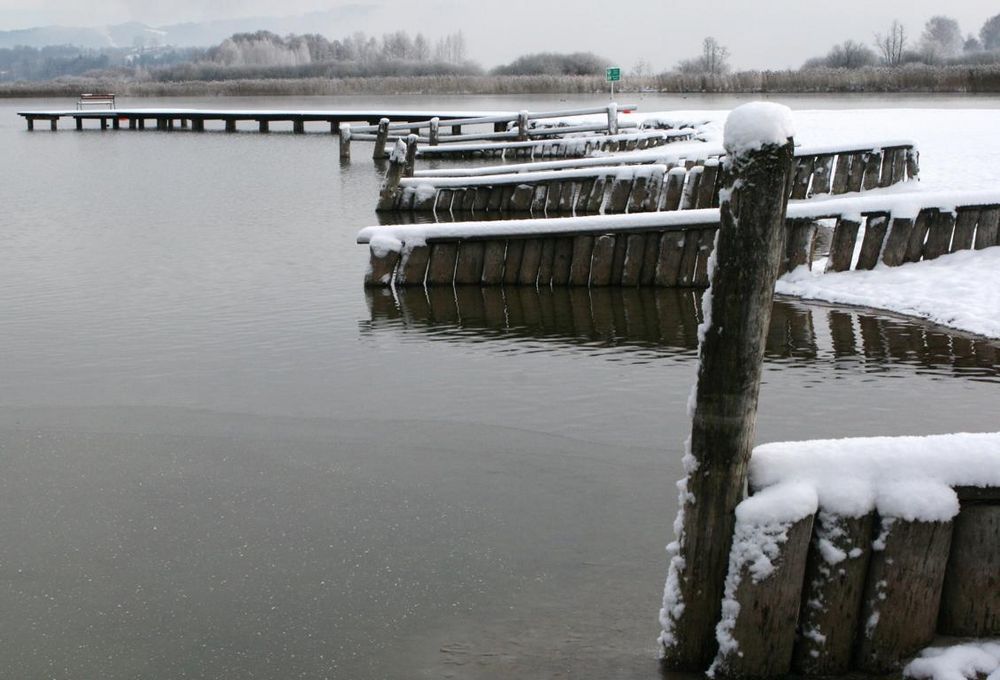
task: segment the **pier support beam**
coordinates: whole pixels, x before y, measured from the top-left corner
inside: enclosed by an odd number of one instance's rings
[[[111,119],[112,124],[112,128],[115,130],[119,130],[120,128],[120,119],[116,116]]]
[[[350,160],[351,154],[351,127],[349,123],[340,124],[339,131],[339,156],[341,160]]]
[[[29,131],[33,131],[34,129],[34,119],[29,117],[26,118],[27,130]]]
[[[76,130],[82,130],[83,128],[83,119],[80,117],[75,117],[75,124]]]
[[[300,119],[293,121],[293,134],[304,134],[305,130],[304,129],[304,121]]]
[[[185,118],[181,118],[180,121],[180,125],[181,129],[187,129],[189,126],[188,121],[189,120]]]
[[[168,123],[167,119],[163,118],[156,118],[156,126],[157,130],[164,131],[168,129]]]
[[[204,132],[204,120],[196,118],[191,120],[192,131],[197,132]]]
[[[145,128],[145,122],[146,122],[144,118],[139,118],[137,122],[138,122],[138,129],[140,130],[144,130]]]
[[[227,119],[225,122],[225,131],[228,133],[236,133],[236,121],[233,119]]]
[[[102,117],[101,119],[100,117],[100,124],[101,130],[107,130],[108,126],[108,123],[107,118]]]
[[[384,160],[386,155],[385,149],[388,136],[388,130],[390,122],[388,118],[382,118],[379,122],[372,156],[374,160]]]
[[[677,541],[670,546],[671,557],[661,616],[664,666],[671,670],[706,671],[717,652],[716,625],[719,621],[735,523],[735,509],[744,497],[749,461],[755,437],[756,418],[765,342],[770,320],[774,287],[783,253],[786,212],[794,148],[793,139],[761,138],[756,150],[729,130],[752,129],[766,121],[770,137],[789,129],[790,112],[776,105],[748,104],[734,110],[727,121],[724,145],[727,151],[726,178],[709,292],[704,297],[706,325],[700,329],[699,368],[693,403],[692,429],[684,462],[687,477],[678,484],[681,491]]]
[[[54,117],[50,119],[50,127],[51,131],[57,131],[58,127],[58,118]]]
[[[259,120],[258,123],[259,133],[269,133],[269,121],[265,120]]]
[[[129,118],[128,121],[128,129],[133,130],[137,129],[137,122],[135,118]]]

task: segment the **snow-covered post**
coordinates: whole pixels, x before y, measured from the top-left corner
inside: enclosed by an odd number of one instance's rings
[[[351,127],[349,123],[342,123],[339,128],[339,157],[343,160],[350,160],[351,155],[350,151],[351,145]]]
[[[437,116],[430,119],[429,126],[429,144],[436,147],[439,143],[439,138],[440,120]]]
[[[618,119],[618,113],[617,104],[613,102],[608,105],[607,110],[607,114],[608,122],[607,127],[608,131],[608,135],[615,135],[619,132]]]
[[[406,149],[403,176],[408,177],[413,177],[414,173],[418,138],[416,134],[409,134],[405,140]]]
[[[389,164],[380,191],[379,199],[376,210],[381,211],[391,210],[395,207],[400,181],[406,171],[407,161],[411,148],[415,153],[416,137],[412,135],[407,137],[407,141],[397,140],[393,149],[389,156]]]
[[[390,122],[388,118],[383,118],[379,121],[373,153],[373,160],[385,160],[385,149],[388,137],[389,127]]]
[[[791,113],[786,107],[768,103],[751,103],[731,111],[725,126],[724,141],[726,152],[724,185],[720,193],[721,226],[709,265],[710,287],[703,296],[704,323],[699,327],[699,367],[697,384],[689,403],[693,422],[684,462],[687,477],[678,483],[680,508],[674,527],[678,539],[668,547],[670,559],[661,613],[663,662],[666,668],[699,671],[707,669],[716,653],[716,627],[720,615],[734,529],[736,505],[743,499],[754,436],[762,362],[775,282],[783,252],[786,213],[793,156]]]
[[[527,141],[529,137],[528,126],[528,112],[523,110],[519,112],[517,122],[517,141]]]

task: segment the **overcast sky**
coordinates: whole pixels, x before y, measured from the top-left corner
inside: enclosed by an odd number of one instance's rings
[[[0,29],[7,30],[49,24],[84,26],[137,21],[154,25],[253,16],[286,16],[352,4],[378,6],[361,22],[316,29],[332,39],[357,30],[378,34],[399,28],[435,37],[461,28],[469,43],[469,56],[489,67],[524,53],[538,51],[593,51],[628,69],[642,58],[660,70],[698,52],[703,37],[711,34],[730,49],[734,65],[744,68],[798,67],[807,58],[825,53],[831,45],[849,38],[871,44],[874,32],[883,29],[898,17],[913,38],[918,37],[927,18],[940,12],[957,19],[964,33],[977,33],[985,19],[1000,12],[997,0],[839,0],[823,3],[807,0],[632,0],[628,2],[528,0],[473,1],[451,0],[349,0],[169,0],[0,0]]]

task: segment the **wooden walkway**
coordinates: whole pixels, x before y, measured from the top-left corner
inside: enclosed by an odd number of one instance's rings
[[[492,115],[517,121],[517,112],[480,114],[455,111],[438,112],[415,110],[221,110],[162,108],[120,108],[98,110],[78,110],[74,109],[21,111],[17,114],[26,120],[28,130],[34,130],[37,122],[47,122],[49,129],[57,131],[60,119],[71,119],[77,130],[82,130],[87,123],[99,126],[101,130],[127,128],[132,130],[149,128],[159,130],[189,129],[196,132],[205,130],[207,123],[219,123],[226,132],[236,132],[239,128],[269,133],[272,123],[290,124],[294,133],[303,134],[307,124],[325,123],[325,130],[337,135],[341,123],[359,123],[374,124],[384,118],[400,122],[425,121],[432,117],[447,121],[478,115]]]

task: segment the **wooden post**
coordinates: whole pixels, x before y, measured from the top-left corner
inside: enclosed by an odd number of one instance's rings
[[[889,230],[881,255],[882,262],[888,266],[897,266],[905,262],[906,251],[913,228],[913,220],[908,218],[893,218]]]
[[[339,130],[339,156],[341,160],[350,160],[351,154],[351,127],[349,123],[345,124],[341,124]]]
[[[54,117],[50,119],[50,130],[53,131],[57,131],[58,127],[58,117]]]
[[[721,222],[705,315],[710,321],[701,331],[700,360],[689,453],[685,463],[688,475],[682,483],[678,541],[673,545],[661,620],[664,667],[694,671],[706,670],[716,653],[715,628],[719,618],[735,523],[734,510],[743,497],[754,434],[765,341],[770,319],[773,294],[782,254],[794,140],[763,140],[756,151],[730,146],[729,131],[762,115],[773,119],[770,126],[789,128],[790,113],[783,107],[757,103],[742,106],[731,112],[726,126],[727,183],[720,205]]]
[[[372,156],[373,160],[383,160],[386,155],[385,149],[388,136],[388,127],[390,122],[388,118],[383,118],[379,120]]]
[[[364,286],[369,287],[390,287],[395,269],[401,256],[398,251],[370,246],[370,263],[364,279]]]
[[[138,124],[138,129],[140,130],[144,130],[146,121],[145,118],[139,118],[137,122]]]
[[[100,121],[100,126],[102,131],[107,130],[108,126],[108,123],[107,118],[101,116]]]
[[[258,120],[258,128],[260,133],[269,133],[269,121],[265,120]]]
[[[529,139],[528,122],[528,112],[523,110],[518,113],[517,128],[517,141],[526,141]]]
[[[26,117],[27,130],[29,131],[33,131],[34,129],[34,119],[30,117]]]
[[[186,118],[181,118],[180,121],[180,125],[181,129],[187,129],[188,127],[188,119]]]
[[[619,132],[617,104],[613,102],[608,104],[607,111],[607,115],[608,121],[607,125],[608,135],[615,135]]]
[[[205,128],[205,123],[204,119],[198,118],[192,120],[192,131],[197,132],[204,132]]]
[[[82,117],[78,116],[76,117],[75,118],[75,126],[78,131],[83,129],[83,121]]]
[[[859,221],[841,217],[836,224],[831,243],[827,269],[834,272],[850,270],[858,232],[861,226]]]
[[[304,119],[297,119],[293,121],[293,134],[304,134],[305,130],[304,129]]]
[[[116,116],[112,118],[112,127],[115,131],[120,129],[120,119]]]
[[[1000,505],[986,505],[970,504],[963,506],[954,523],[953,537],[943,590],[939,632],[947,635],[987,637],[1000,635],[1000,524]]]
[[[417,148],[417,135],[411,134],[406,138],[405,145],[405,158],[404,177],[413,177],[415,164],[415,160]]]
[[[226,119],[225,124],[225,131],[228,133],[236,133],[236,119]]]
[[[388,211],[394,208],[397,197],[399,184],[405,169],[407,153],[407,144],[398,139],[389,160],[389,164],[380,191],[379,199],[376,209],[378,211]]]
[[[437,117],[430,118],[429,127],[429,142],[430,146],[437,146],[439,142],[440,119]]]

